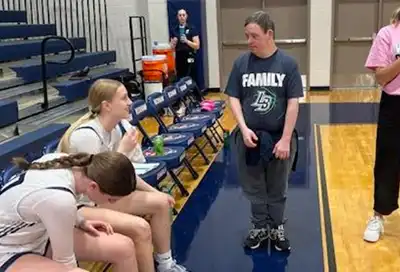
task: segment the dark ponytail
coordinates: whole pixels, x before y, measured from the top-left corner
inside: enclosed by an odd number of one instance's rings
[[[113,196],[124,196],[128,195],[136,189],[136,173],[131,161],[124,155],[122,153],[109,151],[110,152],[103,152],[93,155],[85,153],[79,153],[67,155],[47,161],[30,163],[23,158],[14,158],[13,163],[20,168],[24,170],[37,170],[60,169],[70,169],[74,167],[81,167],[88,178],[96,182],[103,193]]]
[[[93,157],[94,156],[86,153],[79,153],[65,156],[51,160],[43,162],[36,162],[30,163],[25,159],[20,157],[16,158],[13,158],[13,163],[20,168],[24,170],[30,170],[28,169],[36,170],[59,169],[68,169],[74,167],[87,167],[91,162]]]

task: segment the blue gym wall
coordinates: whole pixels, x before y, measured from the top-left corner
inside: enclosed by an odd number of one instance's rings
[[[200,88],[205,88],[204,67],[204,52],[206,52],[204,46],[206,43],[206,41],[204,33],[206,33],[205,24],[206,20],[205,11],[205,0],[167,0],[168,14],[169,28],[170,32],[173,27],[178,23],[177,18],[177,13],[179,9],[184,9],[189,13],[188,22],[196,27],[199,33],[200,41],[200,48],[197,52],[196,60],[197,62],[196,69],[197,67],[197,75],[198,83]]]

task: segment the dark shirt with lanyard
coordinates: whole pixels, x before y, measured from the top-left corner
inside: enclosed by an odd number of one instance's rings
[[[196,73],[197,75],[196,66],[196,50],[190,47],[188,44],[181,42],[181,36],[185,35],[187,40],[193,42],[193,38],[199,35],[196,29],[193,25],[187,24],[183,26],[178,25],[172,29],[171,34],[171,38],[177,38],[177,42],[175,50],[176,52],[176,70],[178,79],[188,76],[192,77],[196,82]]]
[[[181,36],[185,35],[187,40],[191,41],[192,43],[194,37],[199,35],[197,30],[193,25],[187,24],[184,26],[182,26],[178,24],[178,25],[173,28],[171,32],[171,38],[177,38],[178,40],[175,48],[177,53],[180,52],[190,52],[194,53],[195,49],[191,48],[188,44],[181,42]]]

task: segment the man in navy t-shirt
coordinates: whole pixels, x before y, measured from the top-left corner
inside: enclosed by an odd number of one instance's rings
[[[244,192],[251,203],[252,220],[253,227],[250,231],[245,241],[245,246],[253,249],[257,248],[270,238],[276,249],[282,251],[290,250],[290,243],[284,230],[283,223],[287,186],[289,177],[297,151],[297,138],[294,130],[297,119],[299,106],[298,98],[303,96],[303,89],[301,77],[296,60],[276,47],[274,40],[274,24],[266,12],[258,11],[245,20],[245,32],[250,50],[235,60],[228,82],[226,90],[233,113],[239,125],[233,133],[233,137],[239,171],[239,178]],[[249,154],[261,146],[265,148],[270,142],[272,159],[267,162],[260,160],[255,164],[249,164]]]

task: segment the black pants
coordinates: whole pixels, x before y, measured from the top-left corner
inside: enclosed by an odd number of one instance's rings
[[[389,95],[382,91],[377,129],[376,148],[374,172],[374,210],[383,215],[389,215],[398,208],[399,186],[400,149],[400,96]]]
[[[178,80],[184,77],[189,76],[196,82],[197,82],[196,60],[195,56],[196,57],[195,53],[191,52],[183,51],[177,51],[176,54],[176,64],[177,78]],[[193,62],[189,61],[193,59]]]
[[[176,65],[177,77],[177,81],[184,77],[189,76],[197,83],[197,78],[196,61],[196,57],[195,53],[191,52],[183,51],[177,51],[176,54]],[[171,106],[176,110],[180,107],[180,103],[178,102]]]

